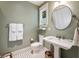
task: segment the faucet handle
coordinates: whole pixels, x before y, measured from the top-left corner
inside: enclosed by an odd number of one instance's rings
[[[61,36],[58,37],[61,38]]]
[[[62,38],[65,39],[64,35]]]

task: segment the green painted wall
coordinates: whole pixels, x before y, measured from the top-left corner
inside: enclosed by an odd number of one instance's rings
[[[5,2],[7,1],[3,2],[0,1],[0,53],[9,52],[7,51],[12,51],[26,47],[30,45],[30,38],[32,37],[36,40],[37,39],[37,35],[38,21],[38,7],[28,2],[21,2],[15,1],[17,2],[13,1],[15,2],[9,2],[11,1],[7,2],[9,1]],[[9,24],[10,23],[20,23],[24,24],[24,39],[19,41],[13,42],[9,42],[8,39],[9,41],[8,36],[8,29],[7,24]]]
[[[58,36],[63,36],[61,37],[65,36],[64,37],[69,39],[73,39],[74,33],[75,28],[77,27],[77,21],[74,19],[72,19],[71,23],[66,29],[62,30],[57,30],[54,25],[53,23],[52,14],[54,7],[55,3],[56,2],[52,1],[47,3],[49,3],[49,15],[48,24],[48,28],[46,32],[44,33],[43,31],[42,34],[44,34],[46,36],[51,36],[49,35]],[[70,58],[75,57],[75,58],[79,57],[79,47],[72,47],[71,49],[67,50],[61,49],[61,57],[66,57],[64,58],[69,57]],[[69,6],[72,11],[73,14],[76,14],[79,18],[79,2],[77,0],[76,2],[74,1],[75,2],[68,1],[65,5]],[[47,44],[49,43],[45,43],[45,46],[49,48],[50,46]],[[51,30],[49,30],[50,27]]]
[[[7,51],[12,51],[26,47],[30,45],[30,38],[33,37],[35,39],[37,39],[37,35],[38,21],[38,7],[29,3],[30,2],[0,2],[0,53],[9,52]],[[66,38],[72,39],[74,34],[74,29],[75,31],[77,21],[73,19],[72,20],[71,25],[70,23],[69,27],[64,30],[59,30],[55,29],[54,25],[52,21],[52,16],[51,18],[54,5],[54,2],[48,2],[49,4],[49,17],[48,24],[48,28],[51,28],[51,30],[47,30],[45,33],[45,36],[47,36],[51,35],[56,36],[58,35],[63,37],[64,36]],[[24,39],[21,41],[13,42],[9,42],[8,39],[8,29],[7,24],[8,24],[11,23],[23,23],[24,25]],[[73,47],[69,50],[65,50],[61,49],[61,57],[79,57],[79,47]],[[78,10],[79,6],[79,2],[67,2],[67,6],[68,4],[69,6],[75,15],[76,14],[79,18],[79,8]],[[50,46],[47,44],[46,42],[46,46]]]

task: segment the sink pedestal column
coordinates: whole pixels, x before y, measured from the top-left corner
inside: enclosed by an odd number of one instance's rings
[[[60,53],[61,55],[60,51],[60,48],[58,46],[51,44],[50,45],[50,49],[54,55],[54,58],[60,58]]]

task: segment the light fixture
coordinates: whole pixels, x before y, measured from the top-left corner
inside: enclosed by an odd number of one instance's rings
[[[66,3],[66,1],[55,1],[54,6],[54,8],[60,5],[65,5]]]

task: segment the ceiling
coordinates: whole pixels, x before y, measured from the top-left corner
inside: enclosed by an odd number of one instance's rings
[[[28,1],[31,3],[35,5],[39,6],[45,2],[46,1]]]

